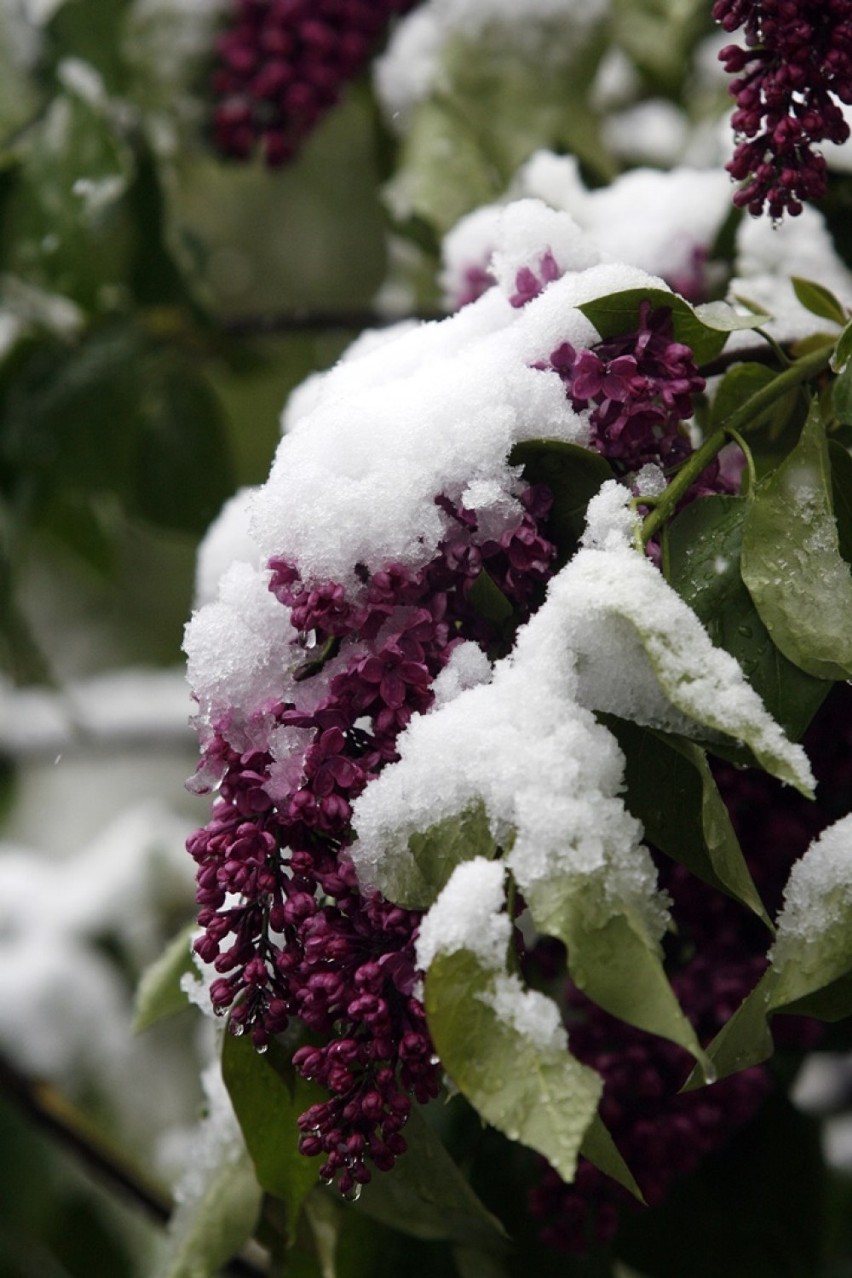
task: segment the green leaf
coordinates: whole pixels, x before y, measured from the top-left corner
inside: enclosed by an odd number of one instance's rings
[[[56,95],[43,119],[27,133],[8,206],[4,242],[9,248],[3,258],[6,268],[50,292],[70,298],[85,309],[95,312],[114,308],[122,299],[115,286],[123,277],[132,239],[123,200],[134,171],[133,155],[100,110],[74,91]]]
[[[575,553],[585,526],[585,519],[588,503],[606,481],[614,476],[608,461],[592,450],[558,440],[542,439],[525,441],[514,446],[509,457],[509,464],[522,466],[525,480],[531,484],[545,484],[553,493],[553,505],[547,521],[547,532],[558,548],[557,565],[562,566]]]
[[[22,67],[21,51],[17,48],[19,32],[12,30],[16,24],[24,21],[22,15],[15,15],[13,10],[5,6],[0,11],[0,150],[4,147],[12,134],[29,120],[36,110],[38,99],[35,83]]]
[[[744,858],[726,808],[708,766],[705,752],[692,742],[608,717],[605,725],[613,732],[626,758],[627,809],[642,822],[647,839],[702,880],[733,898],[757,915],[771,930],[772,926]]]
[[[217,397],[205,379],[171,358],[149,362],[139,405],[134,484],[134,508],[144,518],[158,526],[182,532],[203,533],[235,487],[222,410]]]
[[[495,852],[495,842],[490,830],[485,805],[480,802],[475,806],[462,813],[444,819],[423,832],[416,832],[409,835],[408,847],[419,875],[419,882],[412,884],[409,890],[392,898],[405,908],[427,909],[433,903],[459,863],[481,856],[491,859]]]
[[[261,1192],[257,1184],[248,1154],[242,1150],[238,1159],[224,1157],[209,1176],[200,1199],[180,1209],[173,1220],[174,1239],[162,1275],[166,1278],[210,1278],[235,1255],[253,1233],[261,1207]]]
[[[814,400],[798,445],[773,475],[749,495],[742,544],[742,577],[775,645],[798,667],[817,678],[838,680],[852,678],[852,574],[839,554],[837,529],[832,512],[828,449],[818,405]]]
[[[833,372],[838,374],[844,371],[852,358],[852,320],[845,322],[845,327],[839,337],[834,352],[830,361],[830,367]]]
[[[139,1033],[161,1020],[172,1016],[184,1010],[188,1004],[187,997],[180,985],[183,974],[194,972],[191,947],[191,938],[196,928],[194,921],[181,930],[168,945],[160,957],[151,964],[143,974],[136,992],[133,1022],[133,1032]]]
[[[737,329],[757,327],[767,319],[766,314],[742,316],[723,303],[710,303],[704,309],[694,308],[679,295],[658,288],[634,288],[581,304],[578,309],[591,321],[604,339],[627,334],[636,330],[638,324],[639,306],[644,301],[650,302],[654,308],[665,307],[671,310],[675,338],[691,348],[695,361],[699,364],[716,357],[722,349],[729,333]]]
[[[846,324],[849,318],[846,309],[832,292],[822,284],[796,276],[791,276],[791,282],[797,299],[803,307],[819,317],[827,319],[842,326]]]
[[[713,642],[733,655],[766,707],[794,741],[800,739],[832,684],[810,676],[791,662],[776,648],[739,573],[744,523],[747,507],[746,498],[707,496],[694,501],[678,515],[668,529],[668,574],[672,585],[703,622]]]
[[[774,1046],[769,1024],[772,994],[777,980],[776,974],[771,967],[744,1000],[708,1046],[707,1053],[712,1063],[717,1081],[767,1060],[773,1054]],[[689,1091],[702,1086],[705,1081],[695,1069],[682,1090]]]
[[[747,362],[736,365],[727,371],[721,381],[712,402],[710,422],[713,430],[718,429],[753,395],[774,380],[777,374],[770,368],[763,364]],[[762,417],[751,423],[750,429],[769,416],[775,411],[775,405],[769,405]]]
[[[847,449],[834,440],[829,440],[829,458],[831,467],[833,508],[837,527],[840,554],[847,564],[852,564],[852,456]]]
[[[415,1237],[426,1240],[448,1240],[497,1254],[504,1250],[506,1235],[500,1222],[483,1205],[419,1107],[414,1105],[403,1133],[408,1147],[389,1175],[376,1175],[364,1189],[358,1202],[358,1208],[382,1223]]]
[[[510,1278],[509,1271],[505,1264],[499,1259],[493,1255],[471,1247],[455,1246],[453,1250],[453,1262],[459,1278]]]
[[[248,1037],[226,1033],[222,1045],[222,1068],[223,1078],[235,1110],[260,1187],[285,1203],[288,1237],[293,1238],[301,1205],[318,1180],[318,1165],[315,1159],[304,1156],[298,1150],[299,1132],[297,1122],[298,1116],[324,1096],[320,1089],[300,1077],[282,1050],[273,1043],[266,1054],[259,1054]]]
[[[124,323],[114,323],[95,330],[80,343],[71,347],[45,338],[27,352],[14,378],[10,379],[2,405],[2,431],[0,435],[0,453],[31,502],[52,501],[55,492],[108,493],[126,499],[131,477],[139,393],[139,371],[145,343],[136,329]]]
[[[832,385],[831,392],[831,405],[833,413],[841,424],[846,425],[852,424],[852,362],[847,362],[843,368],[837,375]]]
[[[564,1180],[570,1182],[574,1177],[578,1152],[596,1111],[603,1084],[596,1073],[573,1058],[564,1046],[543,1047],[498,1016],[487,1000],[492,991],[495,975],[470,951],[437,954],[425,978],[425,1007],[435,1048],[449,1076],[483,1118],[509,1137],[544,1155]]]
[[[665,1038],[685,1048],[702,1066],[707,1062],[693,1028],[681,1009],[664,971],[660,948],[649,938],[646,926],[626,913],[614,914],[602,925],[595,921],[600,912],[575,883],[551,879],[535,882],[525,889],[525,899],[537,930],[544,935],[557,937],[567,946],[570,978],[590,999],[612,1015],[632,1025]]]
[[[645,1201],[640,1189],[616,1145],[609,1131],[597,1113],[585,1133],[580,1149],[581,1154],[596,1167],[625,1188],[640,1202]]]
[[[510,601],[497,585],[487,570],[482,569],[472,583],[467,599],[481,616],[498,627],[503,628],[510,626],[515,618],[514,610]]]

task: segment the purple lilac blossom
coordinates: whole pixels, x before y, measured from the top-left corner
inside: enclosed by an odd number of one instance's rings
[[[213,93],[217,103],[212,122],[214,144],[225,156],[245,160],[259,147],[268,166],[276,168],[289,162],[322,117],[336,104],[344,87],[364,68],[392,17],[410,10],[418,0],[232,0],[230,24],[217,41],[218,65],[213,78]]]
[[[457,644],[467,638],[497,652],[500,635],[469,601],[471,587],[484,568],[523,619],[548,576],[555,549],[539,529],[551,506],[548,491],[536,485],[520,493],[522,515],[498,538],[480,535],[475,514],[443,497],[438,499],[452,529],[429,564],[417,572],[395,563],[374,574],[355,567],[363,588],[354,599],[336,582],[303,583],[296,566],[284,558],[272,559],[270,587],[303,635],[311,634],[319,648],[347,640],[347,667],[331,679],[326,697],[309,711],[292,702],[264,708],[279,728],[305,731],[309,742],[294,776],[291,767],[283,780],[270,754],[257,750],[239,754],[217,733],[207,745],[196,790],[221,777],[211,822],[192,836],[187,845],[198,865],[199,956],[220,974],[209,990],[215,1011],[228,1014],[231,1032],[249,1032],[259,1050],[295,1018],[324,1043],[299,1048],[292,1059],[297,1070],[329,1091],[329,1100],[312,1106],[299,1120],[302,1153],[324,1157],[319,1174],[348,1194],[371,1177],[367,1163],[387,1171],[406,1147],[402,1131],[413,1098],[423,1104],[437,1094],[439,1073],[415,984],[414,944],[421,915],[360,890],[349,856],[351,802],[383,765],[396,758],[395,740],[414,713],[427,711],[435,698],[431,685]]]
[[[349,855],[351,802],[386,763],[396,760],[396,738],[414,714],[428,711],[434,700],[432,685],[458,642],[472,639],[492,656],[504,653],[508,640],[471,602],[471,589],[484,568],[522,622],[538,604],[555,566],[555,547],[546,534],[552,495],[539,485],[520,492],[522,516],[498,538],[480,533],[476,513],[443,495],[436,499],[449,528],[433,560],[417,571],[393,562],[376,572],[355,564],[355,592],[334,581],[303,581],[298,566],[284,555],[270,560],[270,587],[311,652],[296,675],[298,689],[330,655],[346,655],[345,665],[331,678],[319,705],[315,697],[263,706],[259,712],[282,732],[305,733],[302,751],[282,764],[262,749],[240,753],[227,743],[225,721],[206,743],[194,789],[220,788],[210,823],[187,841],[198,866],[199,956],[219,973],[210,990],[215,1011],[228,1015],[231,1032],[249,1032],[259,1050],[296,1019],[313,1037],[293,1055],[297,1071],[325,1087],[330,1099],[311,1107],[299,1120],[302,1153],[324,1157],[319,1174],[348,1194],[370,1178],[370,1166],[389,1170],[406,1147],[402,1132],[413,1098],[421,1104],[438,1093],[439,1070],[417,992],[414,946],[421,915],[360,889]],[[564,342],[540,368],[558,373],[577,406],[592,406],[593,444],[623,474],[646,462],[676,466],[692,449],[680,423],[692,413],[692,397],[703,385],[688,348],[673,340],[670,312],[642,303],[637,330],[577,353]],[[616,1022],[614,1057],[634,1032]],[[702,480],[711,491],[721,482],[715,472]]]
[[[848,0],[715,0],[712,17],[729,33],[743,27],[745,47],[729,44],[719,54],[727,72],[736,76],[729,89],[738,104],[731,120],[738,144],[727,169],[740,184],[733,202],[758,217],[765,209],[774,220],[786,213],[800,214],[804,201],[820,199],[827,190],[827,165],[817,148],[820,142],[843,143],[850,131],[838,102],[852,104],[852,2]]]

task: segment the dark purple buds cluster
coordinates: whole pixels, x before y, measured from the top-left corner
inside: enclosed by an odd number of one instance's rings
[[[506,639],[474,606],[472,588],[485,570],[524,620],[550,574],[555,550],[541,529],[551,505],[550,491],[536,485],[521,492],[519,515],[498,537],[481,532],[476,514],[443,496],[438,499],[449,529],[433,560],[420,570],[393,563],[374,573],[355,565],[355,590],[334,582],[304,582],[295,564],[283,558],[270,561],[270,587],[307,643],[334,662],[318,696],[310,687],[321,658],[294,685],[307,695],[262,708],[272,751],[238,751],[228,745],[226,722],[207,744],[194,789],[219,788],[211,822],[187,841],[197,866],[198,955],[218,973],[209,990],[214,1007],[236,1033],[249,1032],[260,1050],[295,1019],[313,1038],[293,1056],[296,1069],[328,1090],[329,1097],[300,1118],[302,1152],[324,1157],[319,1174],[350,1194],[370,1178],[370,1164],[386,1171],[406,1147],[402,1131],[413,1099],[422,1104],[437,1094],[439,1070],[416,990],[414,946],[421,916],[361,890],[350,857],[352,802],[396,752],[396,738],[415,713],[427,711],[434,701],[433,683],[459,641],[473,639],[496,654]],[[275,733],[290,731],[302,743],[275,759]],[[294,642],[294,655],[304,658],[305,648]]]
[[[730,33],[742,27],[746,46],[728,45],[719,55],[728,73],[735,76],[729,90],[738,103],[731,122],[739,143],[727,170],[741,184],[734,197],[735,204],[758,216],[766,209],[773,219],[801,213],[804,201],[821,199],[827,187],[827,165],[817,148],[821,142],[843,143],[850,133],[839,103],[852,104],[852,3],[848,0],[716,0],[712,16]]]
[[[648,301],[640,304],[638,329],[632,333],[603,340],[592,349],[577,351],[566,341],[553,351],[544,367],[557,372],[574,407],[577,411],[590,408],[591,443],[622,475],[639,469],[646,463],[656,463],[666,470],[681,464],[693,449],[682,424],[693,415],[693,396],[704,389],[704,381],[694,361],[691,349],[674,339],[671,312],[667,307],[652,308]]]
[[[259,149],[269,167],[286,165],[322,117],[335,105],[346,85],[363,69],[392,18],[411,9],[418,0],[232,0],[230,24],[217,41],[218,65],[212,84],[217,104],[213,116],[213,137],[217,149],[230,158],[245,159]]]

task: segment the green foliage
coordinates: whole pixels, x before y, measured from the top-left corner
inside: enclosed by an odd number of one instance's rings
[[[626,758],[626,805],[642,823],[647,839],[704,881],[742,903],[766,923],[772,926],[751,876],[725,806],[709,768],[705,752],[692,742],[608,717],[607,726],[613,731]]]
[[[250,1039],[226,1033],[222,1045],[222,1074],[243,1133],[258,1183],[263,1190],[281,1200],[284,1205],[287,1236],[292,1240],[303,1201],[318,1181],[318,1163],[299,1154],[297,1117],[323,1096],[320,1090],[297,1075],[287,1055],[275,1043],[267,1055],[259,1055]]]
[[[697,364],[709,361],[720,353],[729,334],[734,331],[759,327],[767,318],[765,314],[742,315],[723,302],[712,302],[693,307],[677,294],[651,288],[637,288],[620,292],[582,304],[578,307],[595,326],[602,338],[610,338],[636,331],[640,303],[647,301],[654,307],[663,307],[670,310],[676,339],[690,347]]]
[[[233,1257],[253,1233],[261,1207],[261,1196],[248,1155],[242,1152],[237,1159],[223,1156],[215,1167],[207,1170],[207,1178],[200,1198],[188,1205],[173,1219],[172,1243],[163,1278],[208,1278]]]
[[[796,298],[805,308],[818,317],[827,319],[837,324],[845,325],[848,319],[847,310],[830,290],[817,282],[792,275],[791,281]]]
[[[567,1181],[573,1179],[578,1152],[594,1115],[602,1086],[597,1074],[574,1059],[563,1045],[542,1046],[497,1014],[488,1000],[493,991],[495,976],[468,950],[436,955],[427,974],[425,1004],[435,1048],[449,1076],[485,1120],[513,1139],[543,1154]]]
[[[415,1106],[405,1128],[405,1137],[408,1149],[389,1175],[376,1175],[364,1189],[358,1203],[358,1210],[381,1222],[412,1236],[426,1240],[448,1240],[498,1257],[505,1249],[506,1239],[502,1225],[480,1202],[467,1179],[453,1160],[422,1110]]]
[[[575,552],[585,525],[585,516],[588,503],[605,481],[614,477],[609,462],[595,452],[563,441],[542,439],[526,441],[515,446],[510,455],[510,464],[522,466],[525,479],[531,484],[544,484],[552,491],[553,505],[548,518],[548,532],[557,547],[559,565],[564,564]]]
[[[194,970],[190,941],[195,928],[194,923],[184,928],[176,935],[163,952],[143,973],[136,992],[133,1026],[135,1032],[141,1032],[158,1022],[182,1011],[187,1007],[187,997],[181,988],[181,978]]]
[[[742,578],[741,563],[743,529],[747,508],[746,498],[709,496],[689,504],[668,528],[666,540],[667,572],[673,586],[701,619],[714,643],[732,654],[772,715],[795,741],[800,738],[832,685],[805,672],[787,658],[775,644]]]
[[[814,400],[800,442],[774,474],[749,495],[742,544],[742,576],[760,616],[780,651],[802,670],[820,679],[844,679],[852,677],[852,633],[847,622],[852,612],[852,575],[839,553],[837,529],[833,516],[828,448],[819,407]]]
[[[490,831],[487,814],[483,804],[479,804],[461,814],[444,819],[426,831],[413,833],[408,839],[408,847],[419,882],[412,882],[411,887],[396,899],[407,908],[426,909],[432,904],[448,881],[455,867],[462,862],[481,855],[490,859],[496,851],[495,842]]]

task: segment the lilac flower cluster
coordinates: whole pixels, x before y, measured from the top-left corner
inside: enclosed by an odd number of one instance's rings
[[[418,0],[233,0],[231,23],[218,40],[218,66],[213,79],[213,92],[217,102],[213,118],[213,138],[217,149],[230,158],[245,159],[259,146],[268,165],[276,168],[288,162],[325,113],[336,104],[345,85],[363,69],[392,17],[410,10]]]
[[[703,390],[705,384],[694,362],[691,348],[675,341],[670,308],[654,307],[646,300],[640,304],[638,329],[628,334],[603,340],[592,349],[577,351],[566,341],[551,353],[545,368],[555,371],[563,381],[572,406],[579,411],[593,406],[590,416],[591,444],[610,461],[621,476],[654,462],[666,470],[680,465],[693,450],[682,423],[693,415],[693,395]]]
[[[838,101],[852,104],[852,3],[848,0],[715,0],[712,17],[729,32],[743,27],[746,48],[729,44],[719,55],[728,73],[736,76],[729,89],[738,104],[731,121],[739,142],[727,169],[741,185],[734,197],[735,204],[758,216],[766,208],[772,218],[800,214],[804,201],[818,199],[826,193],[828,167],[816,148],[820,142],[843,143],[850,133]]]
[[[575,1055],[600,1072],[606,1084],[600,1112],[651,1206],[662,1201],[675,1180],[694,1170],[708,1153],[723,1146],[735,1132],[754,1117],[773,1084],[768,1066],[757,1066],[725,1079],[712,1088],[678,1095],[693,1062],[676,1046],[615,1021],[569,986],[570,1042]],[[771,914],[777,913],[790,867],[825,827],[847,813],[852,805],[852,687],[837,684],[804,740],[818,780],[816,804],[765,774],[717,762],[714,772],[756,883]],[[730,1017],[765,969],[765,935],[760,924],[732,901],[704,885],[681,866],[659,856],[661,884],[672,895],[681,944],[670,960],[672,985],[703,1043],[709,1041]],[[581,1252],[589,1246],[589,1221],[599,1243],[615,1234],[622,1210],[631,1208],[632,1199],[584,1159],[575,1182],[568,1186],[548,1167],[531,1193],[531,1210],[541,1223],[543,1240],[560,1249]],[[804,1051],[819,1041],[820,1025],[798,1018],[780,1018],[773,1027],[777,1041]]]
[[[331,1096],[300,1117],[301,1152],[325,1157],[319,1174],[349,1194],[371,1178],[367,1162],[385,1171],[406,1148],[402,1131],[413,1097],[421,1104],[438,1093],[438,1068],[415,987],[414,945],[421,916],[361,890],[347,852],[353,799],[385,763],[396,758],[395,739],[414,713],[427,711],[434,699],[432,684],[458,642],[470,638],[498,652],[502,636],[474,607],[470,592],[484,569],[523,619],[549,574],[555,549],[540,530],[551,503],[548,491],[536,486],[522,492],[520,517],[497,538],[481,534],[475,512],[439,497],[450,530],[430,563],[416,571],[396,563],[372,573],[359,566],[357,596],[334,582],[304,583],[296,566],[282,557],[271,560],[270,591],[289,609],[292,623],[320,656],[297,669],[295,688],[305,687],[305,697],[262,708],[270,733],[296,734],[296,759],[277,760],[267,751],[238,752],[226,743],[224,723],[206,747],[197,789],[220,784],[211,822],[188,839],[189,850],[198,864],[199,956],[220,974],[211,986],[211,1000],[235,1033],[249,1032],[260,1050],[295,1017],[313,1039],[296,1051],[292,1062],[303,1077],[319,1082]],[[310,682],[324,664],[333,663],[317,699]]]

